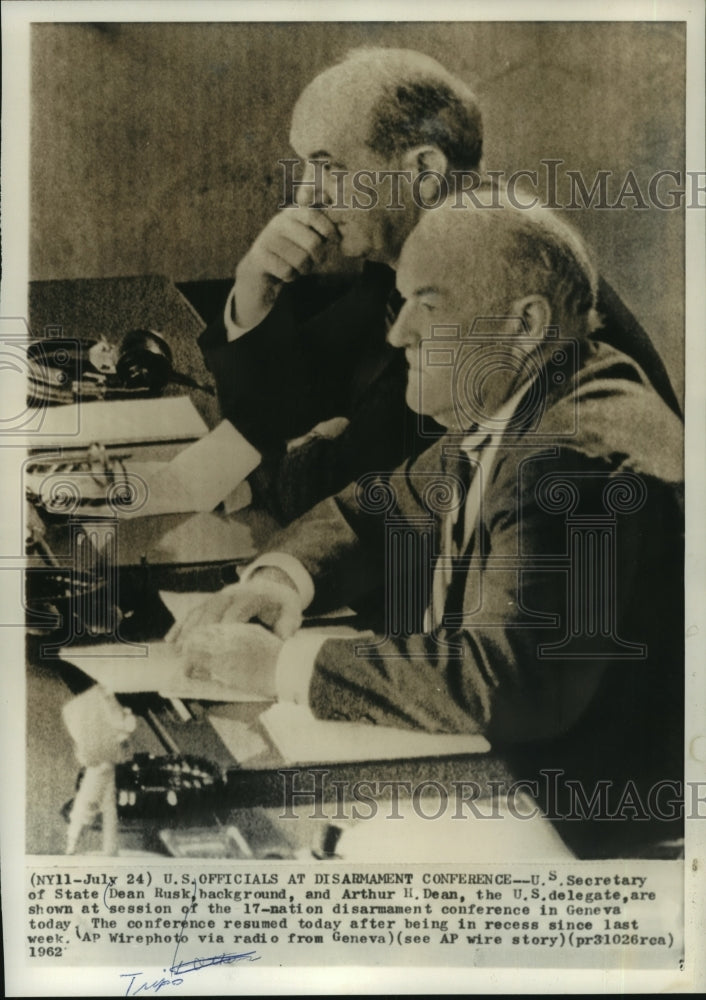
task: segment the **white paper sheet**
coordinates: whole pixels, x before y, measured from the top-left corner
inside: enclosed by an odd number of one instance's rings
[[[78,655],[74,649],[61,652],[61,658],[73,664],[109,691],[116,693],[156,692],[164,697],[194,699],[228,702],[261,701],[260,697],[228,687],[216,681],[188,677],[185,672],[185,663],[171,643],[155,642],[148,645],[147,655],[116,655],[116,644],[91,646],[89,654],[83,648]]]
[[[170,473],[175,477],[191,499],[192,506],[188,509],[195,511],[210,511],[232,494],[235,489],[260,463],[261,455],[229,421],[223,421],[207,435],[181,451],[169,464]]]
[[[146,462],[127,465],[128,473],[139,476],[142,481],[139,485],[146,495],[146,502],[133,513],[126,509],[122,517],[139,517],[177,513],[209,512],[226,499],[232,500],[230,509],[240,509],[242,502],[238,502],[236,492],[260,461],[260,455],[232,425],[224,421],[211,432],[183,449],[169,462]]]
[[[273,742],[288,764],[319,764],[376,760],[392,760],[419,757],[487,753],[491,746],[482,735],[431,734],[364,723],[318,720],[307,707],[278,702],[259,717]]]
[[[93,443],[109,445],[116,444],[195,440],[207,434],[208,428],[188,396],[162,398],[84,402],[47,408],[43,416],[40,441],[43,449],[86,447]]]

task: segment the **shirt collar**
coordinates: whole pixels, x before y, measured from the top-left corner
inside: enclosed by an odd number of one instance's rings
[[[459,448],[467,454],[481,450],[489,445],[498,446],[506,432],[514,414],[523,398],[530,390],[537,377],[524,381],[515,392],[495,413],[489,423],[489,427],[477,428],[464,437]]]

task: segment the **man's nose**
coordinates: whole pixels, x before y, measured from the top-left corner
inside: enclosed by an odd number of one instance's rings
[[[409,304],[405,303],[399,313],[395,321],[390,328],[387,334],[387,340],[390,345],[397,348],[406,348],[414,345],[418,341],[413,324],[410,321],[410,313]]]
[[[295,201],[301,207],[324,207],[331,204],[332,200],[327,189],[326,172],[323,168],[323,164],[310,161],[306,161],[303,168],[302,176],[295,189]]]

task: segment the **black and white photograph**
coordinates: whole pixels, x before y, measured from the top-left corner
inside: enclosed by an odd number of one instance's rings
[[[704,12],[676,4],[455,4],[424,10],[414,4],[22,3],[3,5],[1,408],[3,710],[2,887],[7,996],[351,992],[699,992],[703,985],[706,774],[704,623]]]

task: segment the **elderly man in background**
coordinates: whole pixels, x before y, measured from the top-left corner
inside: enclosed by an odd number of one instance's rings
[[[305,170],[295,189],[297,204],[273,215],[236,269],[236,279],[222,318],[206,331],[200,342],[207,363],[216,379],[223,414],[262,452],[262,464],[252,481],[257,501],[268,506],[282,521],[290,520],[370,469],[389,469],[426,445],[418,435],[417,420],[404,404],[405,379],[404,358],[384,340],[400,304],[394,288],[394,269],[403,243],[419,217],[422,203],[439,202],[439,176],[453,184],[452,171],[477,169],[482,155],[482,117],[470,89],[429,57],[415,51],[359,49],[315,79],[302,94],[294,110],[290,141]],[[358,260],[363,266],[357,275],[340,279],[320,273],[333,255]],[[363,171],[369,194],[365,198],[357,188]],[[405,175],[402,184],[390,174]]]
[[[421,456],[392,473],[370,476],[320,504],[280,535],[240,578],[191,614],[177,638],[190,659],[265,697],[308,703],[316,715],[443,732],[480,732],[517,764],[517,775],[527,778],[549,768],[573,777],[589,800],[598,783],[607,781],[615,797],[631,783],[646,796],[656,782],[677,781],[681,773],[683,687],[682,652],[681,424],[632,359],[601,340],[596,327],[595,277],[577,235],[547,211],[455,209],[452,202],[424,216],[405,244],[396,277],[405,303],[387,338],[407,361],[406,402],[446,430]],[[416,588],[430,597],[426,626],[411,633],[393,626],[372,639],[327,638],[299,628],[304,612],[349,604],[387,576],[387,608],[404,607],[397,577],[390,573],[390,529],[405,522],[413,535],[430,538],[427,581]],[[659,834],[679,828],[675,814],[656,817]],[[602,853],[595,836],[580,853]],[[609,834],[626,833],[626,824],[612,823]],[[647,821],[639,833],[654,836]]]
[[[483,137],[481,112],[470,89],[431,58],[414,50],[360,49],[317,76],[298,99],[293,116],[290,141],[305,170],[296,188],[297,205],[274,214],[238,265],[234,285],[221,318],[204,333],[200,342],[207,363],[216,380],[223,414],[262,454],[261,466],[251,478],[256,502],[269,508],[284,524],[368,471],[391,469],[405,458],[419,454],[429,442],[419,418],[405,404],[406,372],[402,353],[391,348],[385,336],[400,307],[393,279],[402,244],[428,207],[432,211],[446,191],[464,198],[479,179]],[[643,332],[607,286],[602,286],[598,307],[604,317],[603,331],[610,343],[631,340],[629,352],[672,405],[676,406],[662,363]],[[325,272],[333,254],[357,261],[363,267],[356,276],[337,277]]]

